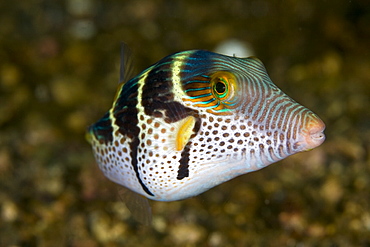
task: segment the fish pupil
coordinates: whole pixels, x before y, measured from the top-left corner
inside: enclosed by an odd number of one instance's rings
[[[215,85],[214,90],[215,90],[217,94],[221,94],[225,93],[226,89],[226,87],[225,82],[224,82],[221,80],[219,80]]]

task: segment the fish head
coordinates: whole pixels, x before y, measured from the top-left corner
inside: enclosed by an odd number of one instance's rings
[[[191,78],[183,74],[179,76],[187,79],[182,82],[185,94],[182,99],[188,107],[192,107],[199,112],[203,113],[203,122],[214,122],[214,119],[226,119],[234,129],[233,133],[228,133],[225,129],[221,135],[239,133],[250,137],[248,141],[252,142],[257,139],[255,135],[259,136],[258,145],[264,144],[268,148],[275,150],[281,150],[273,156],[284,158],[297,152],[310,150],[322,144],[325,139],[324,131],[325,125],[321,119],[313,112],[295,101],[278,88],[270,79],[262,62],[255,57],[241,58],[224,56],[219,54],[212,54],[213,65],[202,68],[209,73],[201,73]],[[216,127],[211,124],[207,128]],[[240,129],[236,133],[235,128]]]

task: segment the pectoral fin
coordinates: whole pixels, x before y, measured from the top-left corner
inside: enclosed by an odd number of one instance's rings
[[[195,117],[191,116],[189,116],[180,121],[180,125],[177,132],[176,137],[175,147],[177,151],[182,151],[189,140],[191,136],[194,132],[193,130],[195,125],[196,121]]]

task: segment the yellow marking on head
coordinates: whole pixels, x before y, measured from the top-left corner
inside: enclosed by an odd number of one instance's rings
[[[173,63],[171,68],[172,72],[172,76],[171,80],[173,85],[172,93],[173,92],[175,97],[175,101],[182,101],[182,96],[185,94],[182,87],[181,80],[180,71],[181,73],[181,67],[183,66],[184,62],[189,56],[189,54],[182,54],[181,56],[177,56]]]
[[[175,143],[177,152],[178,151],[182,151],[185,146],[188,142],[193,132],[193,129],[196,121],[194,116],[189,116],[182,120],[181,119],[180,127],[178,130],[176,137],[176,143]]]

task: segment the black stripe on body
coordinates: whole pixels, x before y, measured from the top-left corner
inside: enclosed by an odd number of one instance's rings
[[[183,150],[181,154],[181,158],[179,162],[180,163],[177,174],[177,178],[178,180],[182,180],[184,178],[189,176],[189,163],[190,149],[190,145],[186,145]]]
[[[174,100],[173,85],[171,80],[172,76],[171,66],[174,59],[170,56],[165,58],[157,63],[152,70],[148,72],[143,89],[141,103],[144,108],[145,114],[156,118],[163,118],[166,123],[173,123],[183,119],[191,115],[196,114],[196,111],[186,107],[181,103]]]
[[[140,177],[140,175],[138,169],[137,152],[140,141],[138,138],[134,138],[130,144],[130,148],[131,150],[130,154],[131,158],[131,164],[133,167],[136,174],[136,176],[143,190],[149,195],[154,196],[154,195],[146,186],[142,181]]]
[[[140,128],[138,126],[138,111],[136,107],[138,103],[137,94],[138,96],[138,87],[137,80],[138,79],[134,78],[124,85],[115,103],[113,111],[115,120],[115,124],[119,127],[119,132],[123,135],[128,137],[132,140],[130,144],[130,148],[131,164],[135,172],[137,178],[142,188],[149,196],[155,196],[146,186],[140,178],[140,174],[138,168],[138,161],[137,159],[138,147],[140,144],[139,136],[140,132]]]
[[[143,88],[141,101],[145,114],[146,114],[155,118],[163,118],[166,123],[173,123],[181,120],[189,116],[193,116],[197,119],[193,129],[193,134],[190,138],[190,140],[193,138],[199,130],[201,121],[199,117],[198,111],[192,109],[184,106],[182,103],[175,101],[175,96],[173,92],[172,73],[171,67],[173,62],[176,60],[176,53],[175,55],[167,57],[163,59],[153,66],[152,70],[148,72]],[[189,162],[191,141],[189,141],[182,150],[181,157],[179,161],[180,165],[179,166],[177,178],[179,180],[189,176]],[[185,67],[186,62],[184,64]]]
[[[184,178],[189,176],[189,166],[190,148],[193,142],[189,141],[184,148],[181,154],[181,158],[179,161],[180,164],[178,170],[177,178],[178,180],[182,180]],[[190,138],[190,140],[194,137],[199,130],[201,125],[201,121],[198,115],[196,118],[196,122],[193,129],[193,133],[194,133]]]

